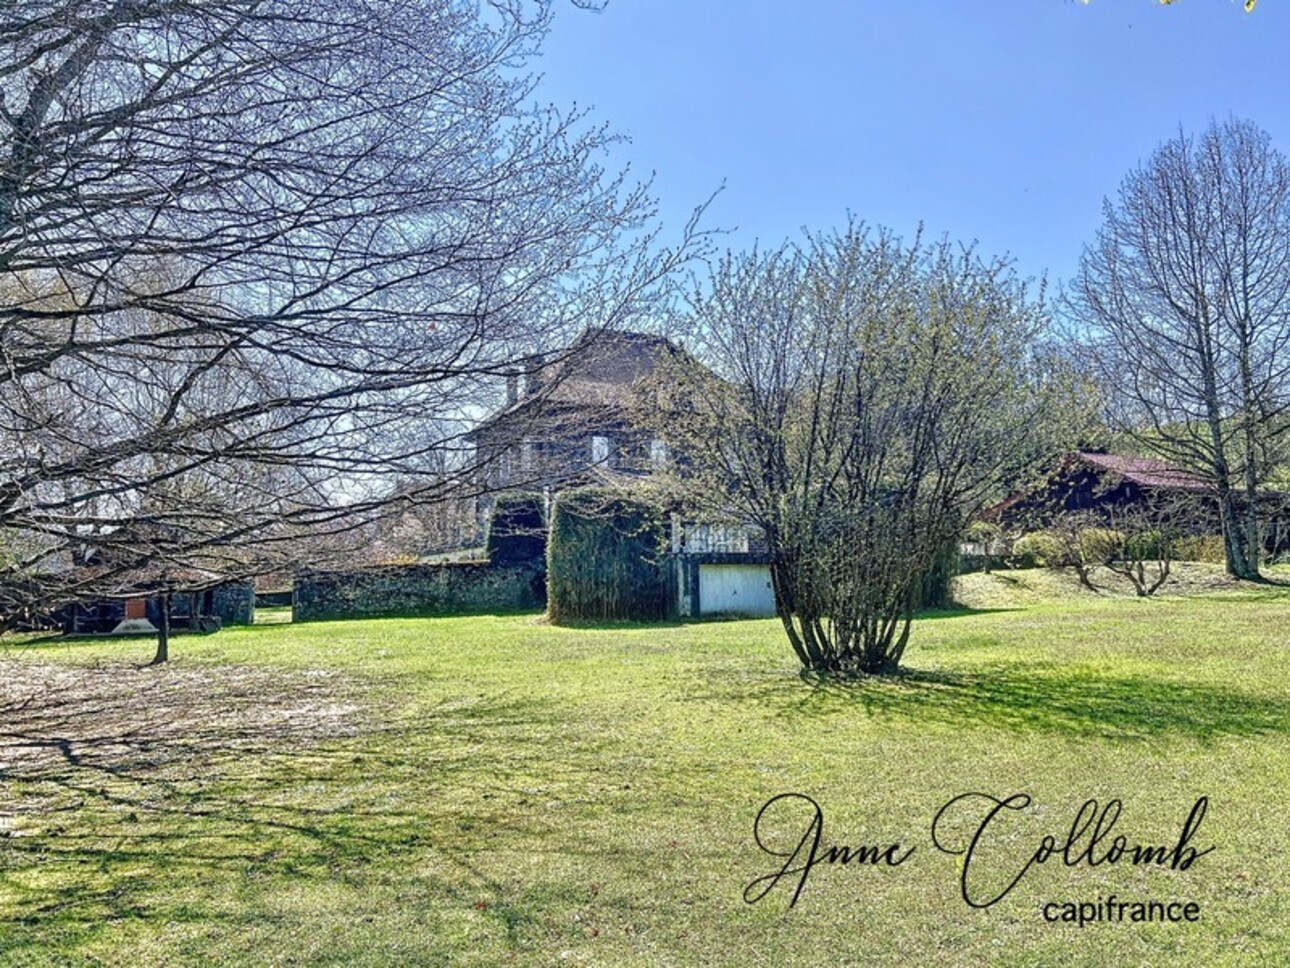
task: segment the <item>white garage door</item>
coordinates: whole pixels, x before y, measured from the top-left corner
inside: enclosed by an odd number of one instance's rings
[[[775,610],[769,567],[762,565],[715,564],[700,564],[699,569],[700,614],[733,613],[757,617],[774,616]]]

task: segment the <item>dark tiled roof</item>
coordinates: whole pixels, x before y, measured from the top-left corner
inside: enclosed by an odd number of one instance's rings
[[[538,370],[534,375],[538,386],[551,387],[547,396],[551,401],[593,406],[622,405],[628,401],[629,392],[634,382],[652,372],[662,355],[677,350],[666,338],[635,332],[606,330],[585,333],[559,360]]]
[[[554,408],[572,411],[587,408],[620,408],[629,405],[634,382],[651,373],[663,355],[680,352],[674,343],[664,337],[630,331],[598,330],[585,333],[554,360],[533,370],[529,376],[529,384],[515,401],[484,420],[468,437],[502,419],[528,411],[536,404],[547,410]]]

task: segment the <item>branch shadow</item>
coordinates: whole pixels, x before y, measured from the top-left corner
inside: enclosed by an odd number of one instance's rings
[[[1219,687],[1139,675],[1111,675],[1082,668],[1030,663],[981,665],[970,671],[904,669],[900,674],[849,681],[764,680],[758,684],[711,684],[704,697],[765,703],[787,719],[822,719],[853,714],[857,708],[874,717],[891,720],[936,723],[964,729],[984,727],[1019,733],[1043,733],[1070,737],[1144,741],[1174,734],[1205,742],[1231,736],[1290,735],[1290,701],[1254,695],[1236,686]]]
[[[500,696],[461,698],[406,711],[372,704],[372,692],[336,673],[228,667],[139,671],[128,665],[70,666],[33,661],[21,663],[24,676],[0,676],[0,915],[10,928],[0,933],[0,964],[35,962],[80,951],[107,931],[130,931],[130,923],[186,925],[196,935],[228,937],[263,923],[264,909],[224,903],[221,896],[275,884],[330,897],[336,888],[366,892],[377,869],[409,866],[408,885],[429,897],[497,921],[512,938],[537,926],[523,898],[483,872],[475,858],[490,847],[502,815],[509,833],[535,844],[577,836],[541,807],[550,789],[577,788],[608,757],[606,738],[568,737],[562,711],[541,699]],[[477,752],[487,746],[494,758],[482,765]],[[554,761],[550,750],[559,741],[563,755]]]
[[[983,607],[954,606],[949,608],[930,610],[924,610],[917,612],[915,617],[918,621],[960,618],[993,614],[1016,612],[1023,610],[1015,607]]]

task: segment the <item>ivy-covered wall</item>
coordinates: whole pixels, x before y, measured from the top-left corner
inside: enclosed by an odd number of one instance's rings
[[[210,613],[220,618],[223,625],[254,625],[255,615],[255,592],[253,584],[249,582],[223,584],[211,590],[211,602]]]
[[[307,572],[297,578],[294,591],[293,622],[372,617],[429,616],[540,609],[546,606],[545,574],[540,562],[521,564],[494,564],[487,562],[458,562],[438,564],[378,566],[345,572]]]
[[[652,621],[665,618],[669,610],[668,580],[663,564],[665,559],[664,520],[660,510],[607,489],[587,488],[561,495],[554,505],[547,547],[547,570],[550,588],[548,614],[553,624],[611,620]]]

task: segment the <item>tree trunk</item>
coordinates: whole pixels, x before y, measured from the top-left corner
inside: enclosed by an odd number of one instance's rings
[[[1247,441],[1245,530],[1247,577],[1257,579],[1261,577],[1259,569],[1262,549],[1258,509],[1258,483],[1253,440]]]
[[[1073,566],[1077,573],[1078,579],[1082,586],[1091,591],[1097,593],[1101,592],[1091,579],[1091,566],[1081,562],[1076,562]]]
[[[1254,579],[1259,577],[1257,568],[1251,569],[1246,553],[1247,549],[1245,529],[1240,512],[1236,505],[1235,492],[1225,488],[1220,490],[1219,503],[1225,550],[1225,566],[1228,574],[1241,579]]]
[[[776,610],[792,647],[802,665],[804,670],[820,672],[824,667],[823,656],[810,647],[813,643],[804,640],[794,624],[793,615],[796,610],[789,565],[784,562],[780,550],[773,546],[771,571],[773,592],[775,598]]]
[[[1223,424],[1224,415],[1218,393],[1217,372],[1211,338],[1208,305],[1202,292],[1201,300],[1202,304],[1196,330],[1197,343],[1201,350],[1206,415],[1212,452],[1210,460],[1213,477],[1216,483],[1225,547],[1225,565],[1227,573],[1241,579],[1257,577],[1257,568],[1252,576],[1246,553],[1245,530],[1236,503],[1236,494],[1232,487],[1230,466],[1225,451]]]
[[[158,632],[156,653],[150,665],[158,665],[168,661],[168,647],[170,628],[171,604],[171,595],[167,593],[161,596],[160,621]]]
[[[1246,503],[1245,512],[1245,532],[1246,564],[1249,578],[1260,578],[1261,539],[1258,519],[1258,447],[1257,443],[1255,405],[1253,393],[1254,383],[1250,355],[1253,327],[1251,320],[1243,316],[1241,320],[1241,341],[1240,364],[1242,395],[1242,412]]]

